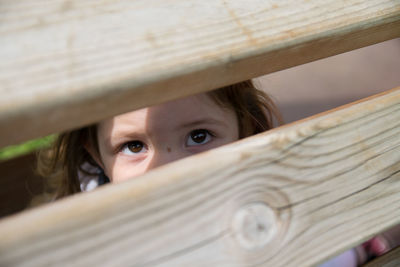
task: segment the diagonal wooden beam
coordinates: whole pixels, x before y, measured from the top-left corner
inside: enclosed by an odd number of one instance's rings
[[[372,44],[400,36],[400,2],[396,0],[317,0],[303,1],[283,0],[263,1],[253,0],[244,2],[240,0],[219,1],[173,0],[130,1],[50,0],[35,2],[27,0],[2,0],[0,7],[0,125],[0,147],[48,134],[86,125],[123,112],[218,87]]]
[[[122,184],[108,185],[89,193],[78,194],[50,205],[0,220],[0,266],[313,266],[347,249],[400,222],[400,88],[379,96],[293,124],[169,164]]]

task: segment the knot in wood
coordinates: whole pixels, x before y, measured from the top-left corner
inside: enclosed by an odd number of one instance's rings
[[[233,216],[232,227],[236,238],[241,247],[250,250],[259,249],[265,246],[275,235],[277,231],[276,219],[274,211],[266,204],[261,202],[252,203],[240,208]]]

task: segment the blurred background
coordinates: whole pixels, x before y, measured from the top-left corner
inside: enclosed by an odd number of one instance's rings
[[[374,94],[400,86],[400,39],[395,39],[375,45],[363,48],[335,56],[263,76],[257,79],[256,84],[258,84],[274,99],[281,111],[286,122],[290,122],[316,114],[333,108],[341,105],[349,103]]]

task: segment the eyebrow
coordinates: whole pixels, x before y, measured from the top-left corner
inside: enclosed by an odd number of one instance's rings
[[[114,148],[114,146],[124,142],[127,140],[139,138],[142,134],[137,132],[133,132],[131,128],[130,130],[120,130],[115,132],[111,135],[109,136],[105,139],[106,145],[110,147],[110,148]]]
[[[205,119],[200,119],[188,122],[183,124],[178,127],[181,128],[190,128],[197,125],[202,124],[206,124],[221,125],[225,127],[229,127],[228,126],[225,121],[222,121],[211,118],[203,118]]]

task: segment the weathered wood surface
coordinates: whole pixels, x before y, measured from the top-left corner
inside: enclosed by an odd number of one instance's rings
[[[88,124],[133,109],[225,85],[400,36],[400,0],[311,0],[297,1],[291,0],[251,1],[233,0],[226,1],[168,0],[134,1],[47,0],[41,1],[15,0],[0,0],[0,128],[0,147],[36,137]]]
[[[365,265],[364,267],[396,267],[400,266],[400,247],[396,248],[382,256],[375,259],[371,262]]]
[[[80,194],[47,206],[6,218],[0,222],[0,266],[311,266],[347,249],[400,222],[400,88],[353,105],[265,133],[161,167],[122,184],[105,186],[91,193]]]

